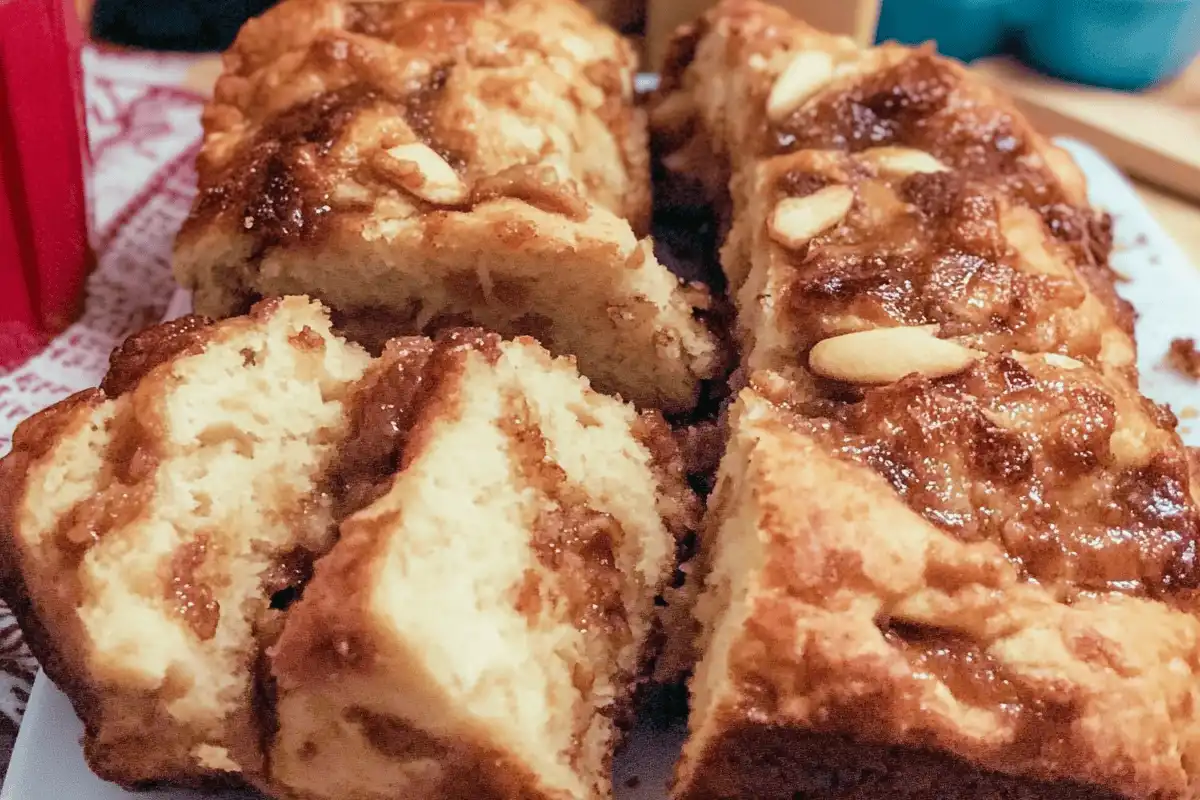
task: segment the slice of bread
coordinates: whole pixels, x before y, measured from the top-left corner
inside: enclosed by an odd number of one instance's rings
[[[1056,505],[1049,520],[1018,510],[1033,495],[1024,483],[1008,484],[999,469],[1012,469],[1018,449],[972,440],[985,462],[966,467],[947,452],[914,454],[913,491],[898,495],[887,471],[887,447],[871,448],[872,437],[849,435],[837,424],[802,418],[757,389],[744,390],[731,411],[731,438],[704,526],[701,566],[707,577],[697,609],[703,655],[691,683],[692,717],[674,795],[681,800],[754,797],[769,800],[861,800],[886,796],[924,800],[959,797],[1100,800],[1192,797],[1196,783],[1200,730],[1194,711],[1200,701],[1200,621],[1194,613],[1196,502],[1188,492],[1186,457],[1178,440],[1111,384],[1123,428],[1144,445],[1136,463],[1110,467],[1094,463],[1089,474],[1041,486]],[[1076,377],[1031,363],[1032,386],[973,401],[995,408],[1015,395],[1036,419],[1020,433],[1034,473],[1056,458],[1075,457],[1080,428],[1068,420],[1045,425],[1063,409],[1053,399],[1085,384],[1098,391],[1107,384],[1092,372]],[[967,478],[977,500],[962,510],[1007,534],[964,537],[940,525],[942,509],[924,504],[922,486]],[[912,387],[878,389],[880,403],[910,395]],[[866,424],[896,432],[898,417],[880,416]],[[971,426],[969,404],[947,417]]]
[[[348,428],[345,399],[370,359],[363,351],[332,336],[325,309],[300,297],[261,302],[249,316],[214,324],[193,317],[140,333],[115,353],[103,389],[84,391],[23,423],[16,432],[13,452],[0,463],[0,544],[4,598],[14,610],[33,651],[51,678],[69,695],[86,728],[84,747],[90,764],[101,777],[127,785],[161,781],[220,782],[255,775],[263,766],[253,699],[260,618],[296,566],[323,553],[333,541],[331,507],[323,499],[322,478]]]
[[[288,0],[247,25],[225,59],[226,70],[205,115],[206,142],[198,163],[199,195],[175,245],[175,269],[181,283],[195,290],[198,311],[217,317],[240,313],[255,297],[305,293],[323,299],[346,334],[375,350],[391,337],[475,324],[508,336],[531,335],[556,354],[571,354],[598,389],[619,394],[641,406],[681,412],[697,405],[702,380],[718,377],[724,365],[716,338],[695,315],[704,290],[690,291],[656,259],[648,238],[650,184],[644,114],[633,105],[634,56],[628,44],[572,0],[525,0],[460,3],[367,3],[342,0]]]
[[[307,800],[381,800],[385,798],[600,798],[611,796],[609,769],[612,751],[636,681],[654,650],[654,601],[674,570],[676,537],[692,525],[696,503],[668,428],[657,414],[639,416],[631,407],[592,391],[567,359],[553,359],[530,338],[504,342],[492,335],[460,333],[433,348],[392,348],[373,369],[363,404],[379,411],[359,432],[369,441],[371,427],[385,431],[392,444],[357,462],[399,466],[377,500],[342,523],[338,545],[316,565],[314,577],[288,616],[269,658],[279,723],[269,750],[272,791]],[[368,468],[365,493],[345,488],[361,497],[380,493]]]

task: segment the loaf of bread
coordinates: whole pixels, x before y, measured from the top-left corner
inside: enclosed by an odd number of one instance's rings
[[[175,268],[180,281],[194,290],[198,312],[218,317],[242,312],[257,297],[305,292],[332,306],[336,325],[375,351],[390,337],[474,324],[509,335],[532,335],[554,353],[576,355],[580,370],[601,388],[644,406],[680,412],[695,405],[701,382],[722,369],[716,340],[694,314],[705,303],[702,289],[685,287],[656,259],[649,240],[650,190],[644,114],[632,104],[635,58],[629,45],[573,0],[493,0],[371,3],[348,0],[287,0],[246,26],[225,56],[225,70],[204,117],[206,140],[198,162],[199,194],[176,243]]]
[[[887,46],[863,52],[754,0],[726,0],[676,39],[651,116],[666,168],[719,209],[729,224],[721,260],[735,300],[745,388],[731,414],[731,438],[708,511],[695,571],[706,580],[696,611],[701,657],[693,680],[690,736],[678,774],[678,798],[1192,797],[1200,786],[1200,629],[1195,604],[1200,517],[1189,459],[1172,414],[1139,393],[1131,309],[1114,292],[1108,217],[1088,207],[1083,179],[1071,160],[1036,134],[1006,100],[930,50]]]
[[[674,570],[676,537],[694,525],[696,499],[687,487],[669,429],[657,414],[638,415],[631,407],[591,391],[566,360],[555,360],[529,339],[507,342],[491,335],[443,342],[437,349],[392,347],[375,366],[364,402],[368,413],[352,438],[373,449],[381,435],[403,439],[396,475],[380,498],[342,524],[340,541],[322,561],[288,618],[269,659],[278,712],[276,733],[270,747],[271,779],[284,796],[316,800],[416,798],[602,798],[611,796],[610,764],[618,726],[630,713],[633,686],[651,657],[655,599]]]
[[[249,316],[218,322],[189,318],[150,329],[123,344],[103,385],[36,415],[18,428],[13,452],[0,463],[0,588],[50,677],[67,693],[85,724],[87,760],[101,777],[123,784],[252,785],[280,798],[601,798],[611,796],[609,765],[637,683],[648,673],[661,637],[654,601],[674,573],[677,541],[696,527],[700,503],[687,484],[680,454],[664,418],[592,391],[568,358],[554,358],[529,337],[508,341],[475,329],[393,340],[377,360],[332,334],[326,310],[305,298],[261,301]]]
[[[236,780],[263,768],[254,701],[259,627],[274,592],[285,589],[299,566],[324,553],[332,542],[331,507],[323,501],[322,480],[348,430],[346,396],[370,361],[366,353],[331,336],[325,310],[298,297],[258,304],[250,316],[215,324],[190,317],[136,334],[116,352],[102,388],[81,392],[19,425],[11,452],[0,464],[0,562],[3,592],[44,671],[69,695],[84,724],[87,760],[100,777],[127,785],[161,781],[196,783]]]

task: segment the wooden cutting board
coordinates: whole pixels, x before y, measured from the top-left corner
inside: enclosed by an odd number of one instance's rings
[[[1047,134],[1072,136],[1089,142],[1131,175],[1175,192],[1196,201],[1200,201],[1200,60],[1171,83],[1143,93],[1124,93],[1065,83],[1040,75],[1011,59],[996,59],[977,63],[973,67],[986,78],[997,82],[1012,95],[1038,128]]]

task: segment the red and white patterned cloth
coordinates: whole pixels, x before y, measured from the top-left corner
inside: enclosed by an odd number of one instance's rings
[[[195,190],[194,160],[199,146],[202,97],[182,88],[192,57],[109,52],[92,49],[84,53],[87,118],[94,168],[90,184],[97,225],[92,237],[99,265],[88,281],[86,304],[82,317],[40,354],[0,377],[0,456],[8,451],[13,430],[22,419],[78,390],[96,385],[104,373],[110,351],[125,335],[161,318],[175,290],[170,265],[172,239],[187,213]],[[0,603],[0,778],[7,770],[11,749],[37,668],[9,611]]]

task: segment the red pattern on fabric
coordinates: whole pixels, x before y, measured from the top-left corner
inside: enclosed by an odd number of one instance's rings
[[[83,316],[60,336],[47,343],[14,326],[0,325],[0,344],[30,352],[31,359],[0,374],[0,455],[9,450],[13,428],[24,418],[75,391],[96,384],[103,375],[111,349],[127,334],[161,318],[176,288],[170,270],[171,247],[174,235],[188,212],[195,185],[193,165],[199,144],[201,97],[180,87],[163,84],[156,72],[172,70],[179,75],[186,61],[176,56],[160,56],[93,50],[86,56],[87,115],[93,162],[93,199],[100,228],[92,233],[98,264],[87,285]],[[6,772],[12,744],[37,668],[8,609],[0,604],[0,777]]]

